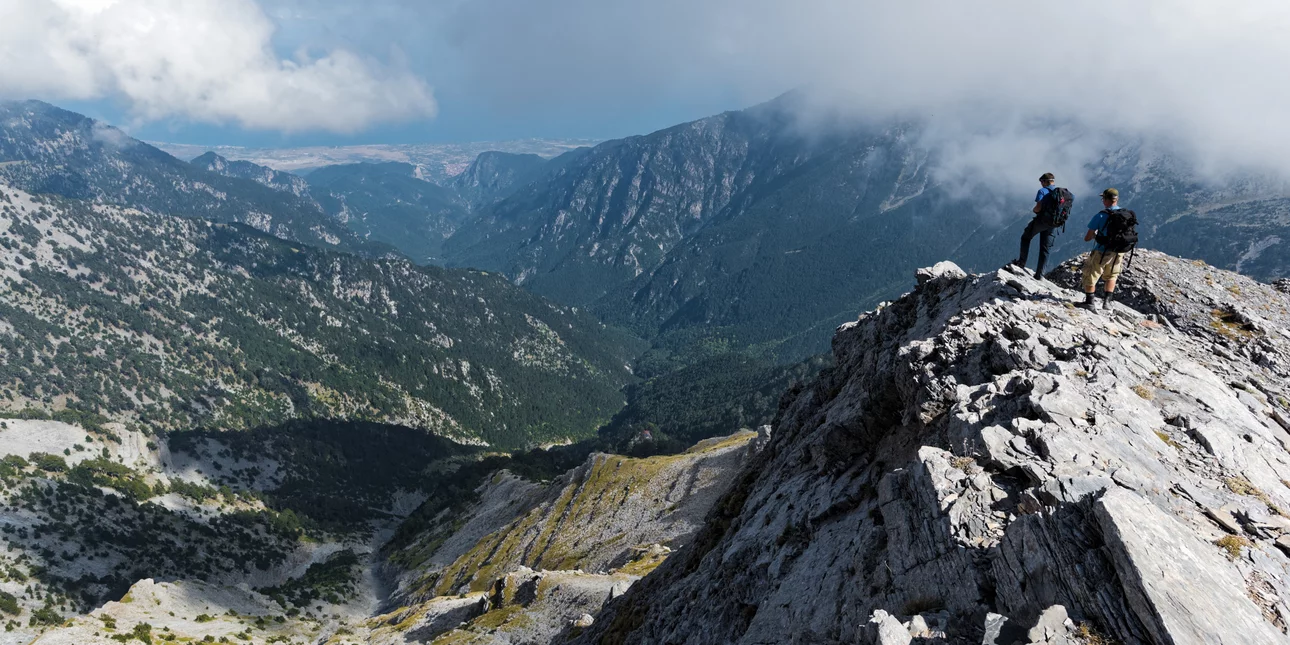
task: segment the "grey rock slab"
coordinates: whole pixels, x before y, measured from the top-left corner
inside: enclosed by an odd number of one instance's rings
[[[1238,535],[1242,534],[1242,528],[1233,515],[1225,508],[1216,508],[1206,507],[1204,510],[1206,515],[1215,522],[1223,529],[1231,534]]]
[[[913,639],[909,631],[894,617],[883,610],[876,610],[870,620],[870,625],[874,635],[872,642],[876,645],[910,645]]]
[[[1265,620],[1258,607],[1248,597],[1240,572],[1220,555],[1217,549],[1196,539],[1186,527],[1144,499],[1128,491],[1116,489],[1107,493],[1095,506],[1095,511],[1130,606],[1155,642],[1177,645],[1248,645],[1254,643],[1270,645],[1290,643],[1290,639]]]
[[[937,263],[931,267],[921,268],[916,270],[916,281],[920,285],[938,278],[943,278],[951,280],[956,280],[966,278],[967,274],[955,263],[948,261],[943,261]]]
[[[1067,645],[1067,623],[1069,619],[1065,607],[1061,605],[1054,605],[1041,613],[1037,622],[1027,633],[1028,642],[1032,644],[1047,645]]]
[[[982,640],[982,645],[1017,645],[1025,642],[1026,630],[1002,615],[990,612],[986,617],[984,627],[984,634]]]

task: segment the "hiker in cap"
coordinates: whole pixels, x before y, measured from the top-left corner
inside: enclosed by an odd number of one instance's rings
[[[1039,179],[1041,186],[1036,196],[1032,212],[1036,215],[1024,231],[1021,239],[1020,254],[1013,264],[1024,269],[1027,262],[1030,244],[1037,234],[1040,239],[1038,261],[1035,277],[1042,280],[1045,265],[1059,227],[1063,228],[1069,215],[1073,200],[1071,193],[1063,188],[1055,187],[1055,175],[1050,172],[1042,174]]]
[[[1089,223],[1085,241],[1097,241],[1094,249],[1083,264],[1082,285],[1086,298],[1079,306],[1093,310],[1097,309],[1095,298],[1096,285],[1099,279],[1104,280],[1102,299],[1102,309],[1107,308],[1114,294],[1117,280],[1123,270],[1124,256],[1131,252],[1136,245],[1137,239],[1136,226],[1137,222],[1135,212],[1120,207],[1118,189],[1108,188],[1101,193],[1104,209],[1094,216]]]

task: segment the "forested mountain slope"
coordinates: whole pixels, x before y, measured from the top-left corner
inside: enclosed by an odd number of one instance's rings
[[[380,164],[365,163],[329,166],[308,174],[309,193],[326,212],[361,237],[393,246],[418,263],[433,261],[441,251],[443,241],[470,217],[470,213],[464,201],[452,190],[416,177],[414,167],[408,164],[391,162]]]
[[[221,174],[181,161],[110,126],[39,101],[0,102],[0,181],[32,193],[49,193],[77,199],[93,200],[168,215],[200,217],[221,222],[240,222],[281,238],[322,246],[333,246],[370,255],[390,254],[393,248],[364,241],[318,209],[317,205],[290,192],[277,190],[252,180]]]
[[[243,226],[169,217],[115,207],[36,196],[4,186],[0,206],[0,292],[0,377],[4,408],[72,409],[140,422],[153,429],[192,427],[245,428],[301,417],[338,417],[400,422],[458,438],[511,446],[590,435],[620,407],[628,354],[621,339],[587,316],[543,301],[487,273],[417,266],[404,260],[373,260],[281,241]]]
[[[213,152],[207,152],[193,159],[190,163],[204,170],[222,175],[254,181],[270,188],[291,193],[297,196],[306,196],[309,186],[304,178],[293,174],[258,165],[248,161],[231,161]]]
[[[491,151],[481,153],[469,167],[451,180],[447,186],[454,190],[461,199],[473,209],[490,205],[505,198],[517,190],[538,179],[543,172],[567,162],[571,158],[577,156],[578,152],[567,153],[552,161],[533,154],[519,154]]]
[[[449,264],[499,270],[530,290],[566,303],[589,306],[607,321],[625,325],[669,348],[689,347],[698,339],[715,340],[783,360],[799,358],[825,349],[831,329],[859,311],[902,293],[900,275],[947,257],[974,271],[997,266],[1016,256],[1017,239],[1029,218],[1030,192],[1012,199],[947,189],[939,173],[945,153],[918,122],[802,124],[795,94],[764,105],[703,119],[647,135],[607,142],[580,154],[492,207],[485,207],[444,245]],[[1163,146],[1127,139],[1083,171],[1094,184],[1119,186],[1124,204],[1139,211],[1144,245],[1200,258],[1265,279],[1290,275],[1290,221],[1284,184],[1247,178],[1210,179]],[[1093,195],[1077,195],[1077,212],[1056,246],[1057,260],[1085,250],[1081,227],[1100,206]]]

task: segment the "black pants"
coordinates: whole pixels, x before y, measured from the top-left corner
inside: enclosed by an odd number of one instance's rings
[[[1033,219],[1026,228],[1021,239],[1020,253],[1018,257],[1018,263],[1024,267],[1027,262],[1031,241],[1038,234],[1040,238],[1038,261],[1036,273],[1042,274],[1057,233],[1056,227],[1041,216]]]

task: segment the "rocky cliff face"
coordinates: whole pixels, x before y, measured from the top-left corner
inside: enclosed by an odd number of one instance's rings
[[[1122,283],[1123,301],[1100,313],[1073,308],[1073,265],[1055,271],[1056,284],[1004,270],[972,276],[947,263],[920,272],[915,291],[838,329],[833,345],[837,365],[812,384],[786,395],[771,441],[721,500],[692,544],[607,607],[577,643],[930,643],[1286,643],[1290,588],[1290,296],[1268,285],[1198,263],[1141,251]]]
[[[193,165],[206,171],[226,176],[251,180],[272,189],[290,193],[299,197],[306,197],[310,186],[303,177],[250,162],[237,160],[231,161],[213,152],[209,151],[189,161]]]
[[[417,167],[407,163],[389,162],[336,165],[319,169],[309,174],[310,193],[328,215],[342,222],[352,231],[364,238],[388,244],[398,249],[416,262],[424,263],[435,258],[439,253],[443,243],[470,215],[463,201],[453,190],[419,178]]]
[[[363,240],[323,213],[316,203],[298,193],[269,186],[264,177],[243,178],[261,171],[243,167],[218,169],[179,160],[104,123],[38,101],[4,102],[0,102],[0,179],[11,186],[38,194],[51,194],[130,207],[154,213],[242,223],[281,238],[373,256],[389,255],[393,248]]]
[[[687,548],[706,516],[746,462],[765,442],[765,436],[743,431],[729,437],[705,441],[683,454],[639,459],[595,453],[585,463],[547,485],[537,485],[503,472],[481,487],[475,502],[462,512],[444,512],[420,540],[395,554],[393,560],[408,568],[398,581],[391,612],[368,621],[360,635],[364,642],[388,644],[412,642],[459,643],[548,643],[560,641],[576,624],[589,625],[607,600],[618,596],[676,551]]]
[[[503,199],[511,193],[536,179],[548,167],[548,160],[534,154],[518,154],[496,151],[488,151],[480,154],[465,171],[453,178],[449,185],[468,204],[473,208],[490,205]]]
[[[973,271],[992,269],[1000,257],[1015,257],[1017,240],[1030,219],[1031,188],[1008,195],[958,182],[961,153],[917,122],[803,124],[799,95],[791,94],[748,110],[723,114],[580,151],[497,204],[483,207],[444,244],[443,257],[451,264],[499,271],[536,293],[570,305],[587,306],[606,320],[664,345],[683,344],[705,334],[788,361],[827,351],[830,330],[863,310],[903,292],[907,273],[945,258]],[[1290,258],[1283,241],[1290,240],[1290,189],[1283,183],[1248,175],[1217,182],[1165,146],[1130,140],[1104,152],[1086,168],[1061,179],[1078,192],[1070,233],[1057,238],[1054,258],[1063,259],[1085,250],[1078,231],[1099,208],[1095,194],[1079,185],[1118,186],[1125,205],[1138,211],[1142,237],[1155,247],[1267,280],[1290,275]],[[1108,137],[1091,131],[1071,134],[1088,149],[1101,149]]]

